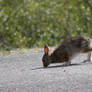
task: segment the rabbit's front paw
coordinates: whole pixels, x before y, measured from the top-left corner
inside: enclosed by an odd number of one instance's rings
[[[71,65],[71,61],[67,61],[69,62],[64,62],[63,66],[67,66]]]

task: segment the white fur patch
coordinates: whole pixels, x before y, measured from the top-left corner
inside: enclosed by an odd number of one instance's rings
[[[91,62],[92,60],[92,53],[91,51],[90,60]]]
[[[92,48],[92,41],[91,39],[89,47]]]

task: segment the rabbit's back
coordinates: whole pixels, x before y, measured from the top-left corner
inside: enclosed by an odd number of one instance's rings
[[[65,41],[53,52],[51,56],[52,56],[52,59],[58,61],[63,62],[64,61],[68,61],[69,58],[78,53],[82,52],[86,52],[90,47],[91,42],[92,42],[90,38],[83,36],[76,36],[78,37],[74,37],[69,40]]]
[[[77,37],[73,38],[75,39],[72,38],[70,42],[75,48],[79,49],[79,52],[86,52],[91,49],[92,49],[92,39],[88,38],[90,37],[83,36],[79,36]]]

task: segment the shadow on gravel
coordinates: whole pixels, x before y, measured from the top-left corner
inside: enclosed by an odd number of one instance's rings
[[[33,70],[44,69],[43,67],[37,67],[39,68],[30,69]]]
[[[34,70],[43,69],[48,69],[53,68],[66,67],[76,66],[85,65],[92,64],[92,62],[88,62],[84,63],[86,62],[82,62],[80,63],[75,63],[70,65],[66,65],[65,67],[65,65],[61,65],[49,66],[47,68],[41,67],[35,68],[30,70]]]
[[[63,65],[50,66],[46,68],[42,67],[37,67],[39,68],[30,69],[33,70],[44,69],[55,68],[64,67],[77,66],[82,65],[82,63],[78,64],[65,65],[67,66]]]
[[[53,68],[64,67],[76,66],[78,66],[82,64],[72,64],[70,65],[63,65],[51,66],[47,67],[49,68]]]

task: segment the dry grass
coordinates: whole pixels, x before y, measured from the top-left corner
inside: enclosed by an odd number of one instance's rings
[[[14,54],[29,54],[42,52],[44,51],[43,48],[34,48],[30,49],[24,48],[22,49],[18,49],[7,51],[4,50],[0,51],[0,56],[4,55],[3,56],[5,55]],[[55,48],[56,47],[50,47],[50,52],[52,52]]]

